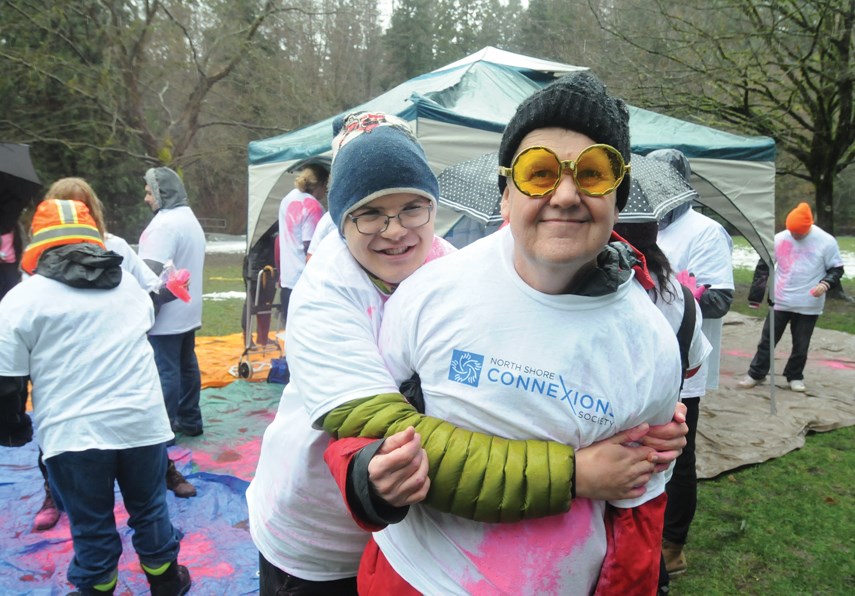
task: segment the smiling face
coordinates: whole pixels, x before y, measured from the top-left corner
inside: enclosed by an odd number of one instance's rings
[[[618,213],[613,192],[601,197],[591,197],[579,192],[572,177],[565,173],[555,191],[541,197],[534,198],[521,193],[512,183],[507,185],[503,194],[501,208],[504,219],[509,222],[514,239],[514,265],[521,278],[534,288],[542,292],[552,294],[566,293],[573,284],[578,273],[594,265],[597,256],[608,241]],[[595,143],[590,137],[573,131],[557,128],[543,128],[532,131],[522,139],[515,155],[532,146],[545,146],[555,152],[560,160],[575,160],[581,151]]]
[[[419,227],[410,229],[402,228],[399,219],[391,219],[385,231],[370,235],[362,234],[350,217],[345,216],[344,236],[350,252],[360,265],[371,274],[388,283],[397,284],[407,278],[425,262],[433,240],[434,230],[433,213],[429,222]],[[395,216],[408,209],[423,208],[430,205],[430,201],[420,196],[409,193],[398,193],[380,197],[354,210],[350,215],[354,217],[380,214]]]

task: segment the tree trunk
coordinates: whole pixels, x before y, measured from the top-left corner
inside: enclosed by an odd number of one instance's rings
[[[834,222],[833,199],[834,177],[833,171],[824,171],[820,175],[818,180],[815,180],[815,192],[816,224],[825,231],[834,236]],[[824,170],[829,169],[825,166]]]

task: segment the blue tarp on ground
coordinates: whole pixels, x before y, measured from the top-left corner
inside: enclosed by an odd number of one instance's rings
[[[202,394],[203,415],[206,422],[205,435],[181,441],[169,450],[178,467],[198,489],[198,495],[190,499],[177,499],[168,491],[167,497],[173,524],[184,533],[179,558],[191,571],[193,582],[192,594],[252,594],[258,592],[257,553],[249,535],[245,491],[254,472],[263,431],[274,416],[283,386],[237,381],[226,387],[204,390]],[[65,595],[74,588],[66,581],[66,570],[73,553],[67,517],[63,515],[57,527],[44,532],[33,532],[31,523],[43,500],[42,478],[37,466],[38,448],[35,441],[16,449],[0,447],[0,500],[4,505],[0,517],[0,595]],[[117,489],[115,514],[124,549],[119,565],[118,595],[148,594],[148,587],[131,544],[126,512]]]

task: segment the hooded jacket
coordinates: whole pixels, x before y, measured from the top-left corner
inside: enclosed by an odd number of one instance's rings
[[[144,176],[144,180],[151,190],[151,193],[155,200],[155,213],[161,209],[171,209],[183,206],[189,206],[187,194],[182,181],[176,172],[167,167],[158,167],[147,170]]]

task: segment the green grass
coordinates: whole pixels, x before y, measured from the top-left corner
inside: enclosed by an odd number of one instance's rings
[[[203,288],[205,294],[216,292],[238,291],[245,292],[245,287],[242,277],[242,254],[210,254],[206,256],[205,276]],[[244,301],[237,299],[219,301],[205,300],[203,304],[203,324],[199,334],[203,336],[221,336],[241,332],[241,315]]]
[[[804,448],[774,460],[744,468],[700,483],[698,508],[686,550],[689,566],[687,573],[672,580],[672,595],[785,594],[808,594],[841,595],[855,593],[855,483],[851,482],[855,463],[855,426],[829,432],[809,435]]]
[[[739,594],[764,595],[841,595],[855,593],[855,484],[852,471],[855,467],[855,426],[808,436],[805,447],[775,460],[737,470],[700,483],[698,509],[686,551],[689,564],[689,571],[672,582],[672,595],[709,596]],[[204,291],[243,291],[240,255],[208,255]],[[240,331],[241,299],[216,302],[204,301],[202,335],[221,335]],[[820,319],[820,326],[855,333],[855,306],[839,301],[827,301],[826,312]],[[764,311],[747,309],[747,291],[752,275],[751,270],[735,270],[736,294],[733,310],[763,317]],[[841,250],[855,250],[855,238],[843,238]],[[855,296],[855,284],[850,281],[844,284],[847,293]]]
[[[848,252],[855,252],[855,236],[844,236],[842,237],[838,237],[836,238],[841,251]]]

